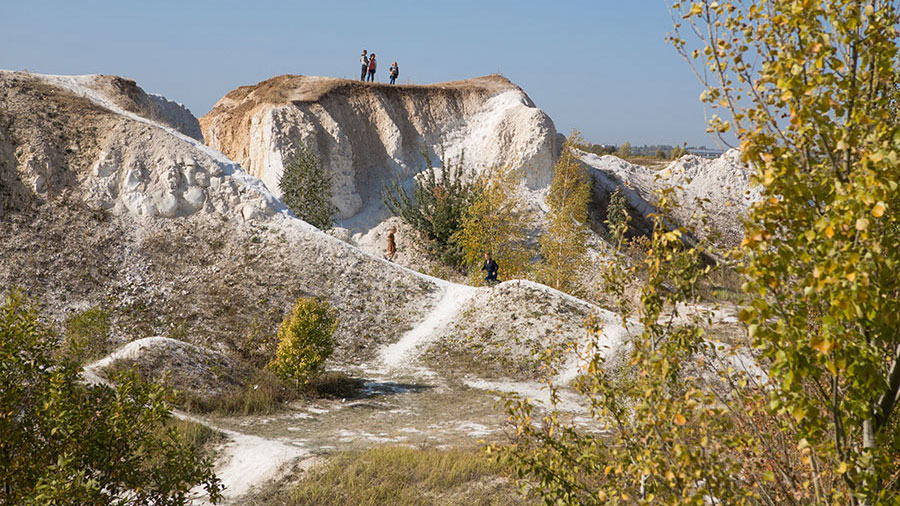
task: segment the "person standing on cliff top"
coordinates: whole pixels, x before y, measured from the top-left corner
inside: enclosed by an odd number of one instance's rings
[[[366,75],[368,69],[369,63],[369,59],[367,55],[367,50],[363,50],[360,59],[361,65],[362,67],[360,81],[365,81]]]
[[[369,59],[368,70],[368,74],[367,81],[374,82],[374,78],[376,70],[376,57],[375,53],[372,53]]]
[[[398,77],[399,73],[398,63],[395,60],[391,66],[389,71],[390,83],[391,85],[395,84],[396,78]]]

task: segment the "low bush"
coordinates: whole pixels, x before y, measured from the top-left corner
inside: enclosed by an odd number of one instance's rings
[[[333,334],[337,327],[337,320],[329,304],[317,298],[302,297],[296,302],[290,314],[283,320],[277,332],[278,342],[275,359],[268,365],[280,378],[302,386],[307,385],[312,377],[318,372],[324,362],[332,353],[334,349]]]

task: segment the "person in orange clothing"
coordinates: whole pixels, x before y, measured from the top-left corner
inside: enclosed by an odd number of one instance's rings
[[[396,253],[396,244],[395,239],[396,227],[391,227],[388,235],[387,242],[387,253],[386,258],[392,262]]]

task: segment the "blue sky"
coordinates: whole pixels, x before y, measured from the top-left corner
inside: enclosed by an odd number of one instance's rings
[[[522,87],[552,118],[563,134],[577,127],[589,141],[613,143],[715,145],[705,130],[704,110],[698,99],[701,88],[687,65],[663,39],[672,26],[665,0],[419,1],[366,2],[362,1],[171,1],[31,0],[5,1],[0,11],[0,68],[62,74],[106,73],[132,77],[146,90],[185,103],[197,117],[206,113],[221,96],[240,85],[252,84],[283,73],[352,77],[358,74],[358,56],[363,48],[376,52],[381,63],[378,80],[386,81],[386,68],[394,59],[400,63],[400,82],[431,83],[500,72]]]

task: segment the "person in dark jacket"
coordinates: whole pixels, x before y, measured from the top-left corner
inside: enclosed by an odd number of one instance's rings
[[[485,259],[483,266],[481,270],[487,271],[487,275],[484,279],[488,282],[497,282],[498,280],[497,275],[499,268],[498,264],[492,259],[490,253],[485,253],[484,257]]]
[[[363,50],[362,54],[360,58],[360,62],[362,67],[360,80],[365,81],[369,65],[369,58],[367,55],[367,50]]]

